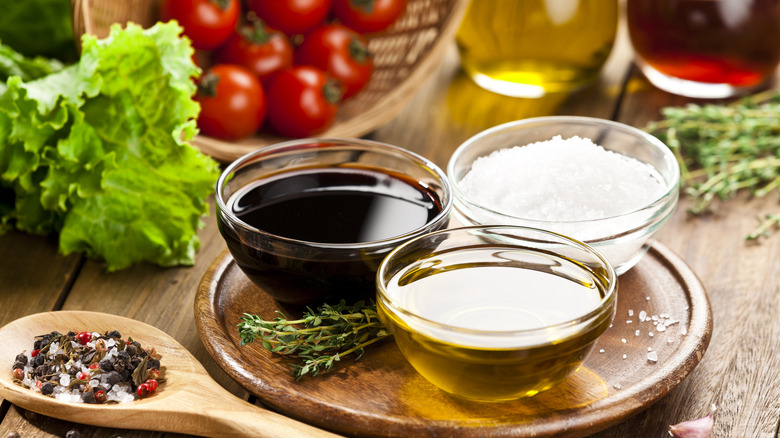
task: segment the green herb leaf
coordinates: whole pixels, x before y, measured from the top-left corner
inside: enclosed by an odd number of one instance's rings
[[[367,305],[361,301],[349,307],[343,300],[336,306],[324,304],[316,310],[308,309],[300,320],[289,320],[280,312],[276,312],[278,316],[273,323],[264,320],[259,316],[245,313],[238,327],[242,346],[260,338],[264,348],[276,354],[295,355],[300,359],[301,364],[292,364],[291,374],[298,380],[306,375],[316,376],[320,371],[328,372],[340,358],[354,353],[357,360],[363,356],[366,347],[391,335],[378,319],[374,302]]]
[[[693,201],[692,214],[706,213],[716,199],[728,200],[741,190],[749,190],[753,196],[761,197],[777,191],[780,186],[780,92],[771,91],[744,98],[729,105],[710,104],[700,105],[690,104],[684,107],[669,107],[662,109],[663,120],[649,124],[645,129],[663,141],[674,151],[681,169],[682,187]],[[771,229],[780,225],[778,214],[768,214],[745,239],[751,240],[768,234]]]

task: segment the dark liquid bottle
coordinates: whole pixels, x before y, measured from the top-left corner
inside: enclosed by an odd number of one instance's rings
[[[651,81],[655,72],[670,77],[705,84],[724,84],[737,89],[750,89],[761,85],[770,76],[780,59],[780,0],[627,0],[627,14],[630,36],[641,67]]]

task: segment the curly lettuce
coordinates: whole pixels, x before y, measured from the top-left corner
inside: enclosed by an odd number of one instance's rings
[[[174,23],[159,23],[147,30],[129,23],[125,29],[115,25],[108,38],[101,40],[85,34],[79,62],[36,80],[25,82],[18,76],[10,76],[0,99],[0,232],[11,227],[33,234],[59,233],[59,248],[62,253],[83,252],[92,257],[105,260],[109,271],[121,269],[142,260],[163,266],[192,265],[200,242],[196,232],[203,225],[201,217],[209,212],[207,199],[219,174],[218,164],[188,143],[195,134],[199,105],[191,99],[196,89],[192,79],[200,72],[191,60],[192,50],[187,40],[179,37],[182,29]]]

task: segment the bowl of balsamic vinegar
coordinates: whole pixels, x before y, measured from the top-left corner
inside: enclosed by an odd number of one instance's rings
[[[451,188],[444,172],[429,160],[397,146],[361,139],[301,139],[264,147],[241,157],[227,167],[217,181],[216,198],[218,227],[237,265],[259,287],[279,302],[296,305],[310,305],[342,299],[365,299],[374,296],[377,267],[388,253],[404,242],[447,226],[452,203]]]

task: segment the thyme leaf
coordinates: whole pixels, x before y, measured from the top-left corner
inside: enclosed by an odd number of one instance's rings
[[[763,197],[773,192],[780,192],[780,107],[780,92],[771,90],[741,99],[730,104],[689,104],[683,107],[666,107],[661,110],[662,120],[648,124],[644,129],[666,143],[674,152],[681,169],[681,187],[694,203],[689,212],[696,215],[708,212],[716,199],[727,200],[746,188],[754,197]],[[769,234],[771,230],[780,227],[780,211],[760,218],[758,226],[746,236],[746,240],[753,240]]]
[[[337,305],[323,304],[315,310],[308,308],[301,318],[290,320],[281,312],[277,311],[277,317],[272,320],[266,320],[257,315],[245,313],[238,325],[241,345],[246,345],[256,340],[260,341],[265,349],[278,354],[296,356],[300,359],[300,363],[292,365],[291,375],[298,380],[307,375],[315,376],[321,372],[329,372],[334,364],[346,356],[354,355],[356,360],[360,359],[364,353],[364,348],[391,335],[378,319],[375,303],[360,301],[351,306],[342,301]]]

